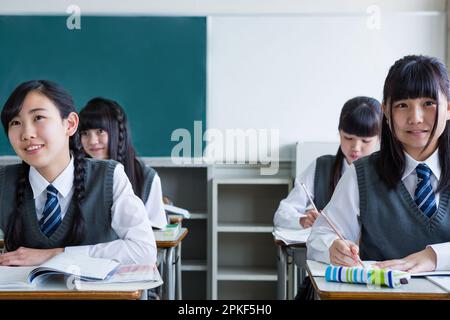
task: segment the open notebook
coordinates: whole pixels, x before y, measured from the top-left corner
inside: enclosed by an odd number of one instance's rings
[[[109,259],[95,258],[88,257],[81,255],[75,255],[64,252],[55,256],[39,266],[23,267],[0,267],[0,289],[13,289],[28,288],[38,286],[45,286],[46,281],[58,277],[66,283],[68,289],[85,290],[112,291],[121,291],[147,289],[156,287],[162,284],[161,278],[156,266],[146,265],[120,265],[117,261]]]
[[[437,285],[448,292],[450,292],[450,275],[446,275],[448,276],[427,276],[426,278],[430,281]]]

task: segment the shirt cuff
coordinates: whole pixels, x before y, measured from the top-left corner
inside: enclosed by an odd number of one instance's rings
[[[448,243],[443,243],[430,245],[427,247],[431,247],[434,251],[436,255],[436,270],[450,270],[450,242],[446,242]]]
[[[72,246],[66,247],[65,246],[64,251],[68,253],[80,255],[89,256],[89,251],[91,246],[87,245],[83,246]]]

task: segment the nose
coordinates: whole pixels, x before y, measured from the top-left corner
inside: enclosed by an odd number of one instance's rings
[[[354,143],[352,145],[352,151],[357,152],[361,151],[362,143],[363,142],[358,139],[355,139]]]
[[[89,145],[96,145],[98,142],[98,138],[96,134],[91,132],[88,135],[88,141]]]
[[[410,111],[408,115],[408,123],[411,124],[415,124],[422,123],[423,119],[423,114],[422,110],[419,106],[415,106],[412,108],[410,108]]]
[[[36,138],[36,134],[34,129],[33,126],[25,124],[24,124],[22,128],[23,128],[22,130],[21,137],[22,141],[28,141],[28,140]]]

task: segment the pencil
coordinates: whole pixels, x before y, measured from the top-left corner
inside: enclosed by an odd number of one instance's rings
[[[340,239],[344,241],[350,249],[350,245],[337,228],[324,212],[319,211],[315,205],[310,194],[307,189],[305,184],[304,183],[300,183],[304,190],[307,196],[315,211],[320,215],[324,217],[324,218],[330,226]],[[361,266],[365,269],[364,265],[358,255],[358,261]]]

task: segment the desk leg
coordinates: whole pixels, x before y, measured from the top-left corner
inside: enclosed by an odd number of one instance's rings
[[[182,300],[182,279],[181,260],[181,241],[175,249],[176,253],[176,267],[175,265],[176,271],[176,299],[178,300]]]
[[[148,294],[147,289],[143,289],[141,295],[140,300],[148,300]]]
[[[286,300],[286,273],[287,269],[286,252],[283,246],[277,246],[277,272],[278,276],[277,283],[277,299],[280,300]]]
[[[165,249],[158,249],[158,251],[161,250],[162,259],[159,263],[159,270],[161,278],[164,279],[165,273],[164,270],[165,269],[167,264],[166,260],[166,256],[167,250]],[[164,280],[164,284],[159,287],[159,294],[161,299],[163,299],[167,286],[167,282]]]
[[[166,272],[167,286],[167,299],[170,300],[174,300],[175,292],[174,271],[174,267],[173,269],[174,263],[174,249],[175,248],[171,247],[167,249],[166,256],[167,267]]]

